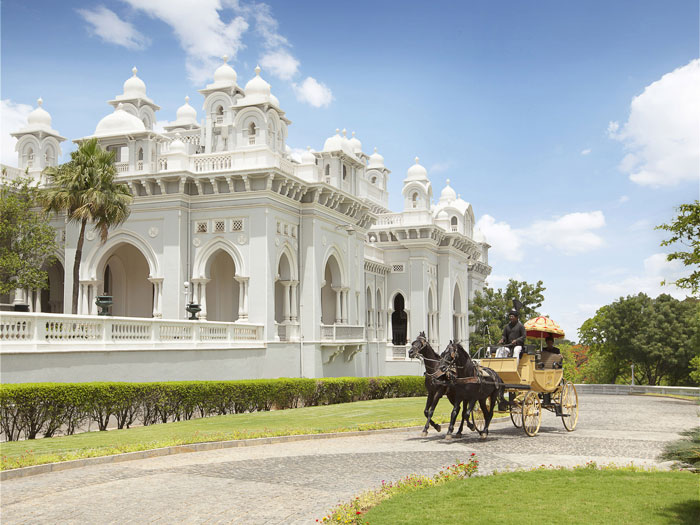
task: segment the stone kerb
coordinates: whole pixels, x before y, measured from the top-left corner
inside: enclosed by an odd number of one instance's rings
[[[576,384],[575,387],[579,393],[595,394],[614,395],[645,394],[666,394],[692,396],[700,398],[700,387],[657,386],[635,385],[601,384]]]

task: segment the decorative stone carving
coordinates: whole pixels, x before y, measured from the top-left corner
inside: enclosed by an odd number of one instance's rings
[[[194,238],[192,242],[195,247],[199,247],[201,244],[201,240],[198,238]]]
[[[148,233],[151,238],[155,238],[159,233],[159,228],[155,226],[153,226],[149,229]]]
[[[237,239],[238,243],[241,245],[243,245],[247,243],[247,236],[244,234],[240,234]]]
[[[95,234],[94,230],[88,230],[85,235],[85,238],[89,241],[93,241],[95,238]]]

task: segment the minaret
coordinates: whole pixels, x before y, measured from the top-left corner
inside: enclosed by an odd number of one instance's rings
[[[156,120],[155,112],[161,108],[146,95],[146,86],[142,79],[137,76],[138,68],[132,67],[132,76],[125,81],[123,85],[123,93],[107,102],[115,108],[122,104],[122,109],[138,117],[144,124],[147,130],[152,130]]]
[[[37,106],[28,116],[28,125],[11,135],[19,140],[14,148],[18,153],[18,165],[21,170],[26,170],[30,173],[40,173],[44,168],[58,165],[58,160],[61,154],[60,143],[67,140],[52,128],[52,116],[42,107],[43,101],[40,97],[37,101]]]
[[[415,156],[415,164],[408,169],[406,178],[404,180],[404,186],[402,192],[404,199],[404,211],[429,211],[432,198],[432,187],[427,175],[427,171],[423,166],[419,164],[419,158]]]

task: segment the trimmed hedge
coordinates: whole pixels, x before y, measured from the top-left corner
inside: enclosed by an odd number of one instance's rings
[[[87,422],[97,423],[99,430],[105,430],[111,418],[115,418],[118,428],[128,428],[135,423],[147,425],[218,415],[344,403],[353,401],[426,395],[423,376],[395,376],[364,378],[352,377],[315,379],[293,378],[229,381],[196,381],[137,383],[113,382],[78,383],[29,383],[0,385],[0,427],[6,440],[35,439],[39,434],[49,438],[58,431],[70,435]]]

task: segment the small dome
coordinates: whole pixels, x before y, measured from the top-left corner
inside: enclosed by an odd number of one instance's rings
[[[186,154],[186,145],[182,142],[180,133],[176,133],[175,138],[170,144],[169,149],[169,153],[177,153]]]
[[[439,201],[442,204],[451,202],[457,200],[457,195],[454,189],[450,185],[450,181],[448,178],[446,181],[446,187],[442,190]]]
[[[479,243],[483,243],[487,242],[486,239],[485,235],[483,233],[480,229],[481,228],[476,228],[474,232],[473,240]]]
[[[384,162],[384,157],[377,152],[376,146],[374,149],[374,153],[369,156],[368,169],[382,169],[385,167]]]
[[[146,131],[144,123],[137,117],[129,113],[123,109],[123,104],[120,103],[117,107],[114,112],[101,119],[96,128],[94,135],[99,136],[117,135],[121,134]]]
[[[219,85],[236,85],[237,75],[235,71],[232,67],[227,64],[228,60],[228,56],[224,55],[222,58],[224,63],[215,70],[214,77],[214,84]]]
[[[197,114],[196,109],[192,107],[189,103],[189,96],[185,96],[185,104],[179,107],[176,113],[176,122],[179,124],[197,124]]]
[[[349,141],[351,149],[355,154],[361,153],[362,151],[362,146],[361,141],[355,137],[355,132],[353,131],[352,133],[352,137]]]
[[[42,97],[37,100],[37,107],[31,112],[29,114],[27,118],[28,122],[27,128],[40,128],[50,130],[52,123],[52,119],[49,113],[41,107],[43,103]]]
[[[310,164],[315,164],[316,160],[316,158],[312,151],[310,147],[307,147],[306,151],[304,151],[301,155],[301,164],[307,165]]]
[[[261,69],[258,65],[255,69],[256,76],[251,79],[245,86],[245,96],[247,97],[257,95],[261,95],[265,97],[269,97],[271,93],[270,84],[260,77],[260,73]]]
[[[415,164],[408,169],[407,174],[406,181],[428,181],[427,170],[423,166],[419,164],[419,158],[415,156]]]
[[[146,91],[146,86],[142,79],[137,76],[137,68],[133,66],[132,70],[133,76],[126,80],[123,85],[123,92],[122,99],[128,99],[147,98]]]
[[[330,137],[325,141],[323,151],[327,152],[338,151],[342,151],[347,155],[353,157],[354,155],[350,147],[349,142],[347,138],[340,135],[340,130],[336,128],[336,134]]]
[[[271,103],[278,108],[280,107],[280,104],[278,98],[272,94],[269,95],[270,101]]]

